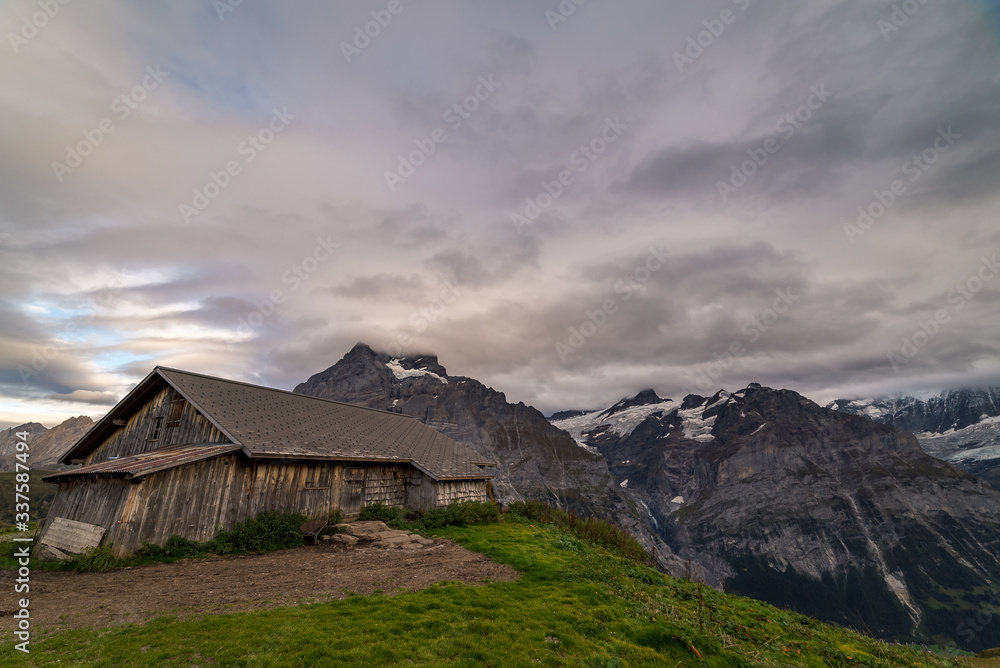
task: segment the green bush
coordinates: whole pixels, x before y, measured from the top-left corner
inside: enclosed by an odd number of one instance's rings
[[[545,523],[554,524],[560,524],[559,520],[563,519],[568,520],[568,513],[553,507],[540,501],[531,499],[524,501],[514,502],[509,507],[509,512],[513,515],[521,517],[528,520]]]
[[[549,524],[568,529],[579,538],[606,549],[628,559],[641,563],[648,562],[649,556],[645,549],[630,533],[607,521],[591,517],[581,519],[574,513],[555,508],[537,500],[522,501],[510,504],[510,514],[531,521]]]
[[[105,572],[122,568],[128,565],[128,560],[117,557],[112,553],[112,547],[109,545],[101,547],[87,549],[81,554],[67,560],[64,566],[67,570],[73,570],[83,572]]]
[[[406,520],[406,511],[401,507],[385,505],[380,500],[366,506],[359,515],[358,521],[383,521],[387,526],[398,528],[404,524]]]
[[[207,545],[207,552],[222,555],[249,552],[263,552],[303,545],[303,538],[298,530],[307,517],[300,513],[285,513],[269,512],[237,524],[229,531],[220,531]]]
[[[449,526],[470,526],[487,524],[499,521],[500,511],[498,505],[488,502],[465,501],[451,504],[445,507],[431,509],[426,512],[417,520],[417,524],[428,529],[434,529]]]

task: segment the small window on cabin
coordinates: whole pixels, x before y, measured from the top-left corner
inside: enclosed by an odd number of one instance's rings
[[[176,394],[175,393],[170,404],[166,427],[172,427],[177,426],[180,422],[185,401],[182,395]]]
[[[306,488],[328,488],[330,485],[330,468],[321,464],[310,464],[307,468],[306,482],[305,485]]]
[[[161,417],[155,417],[153,423],[149,439],[151,441],[157,441],[160,435],[163,418]]]

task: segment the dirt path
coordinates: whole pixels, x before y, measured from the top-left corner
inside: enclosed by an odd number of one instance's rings
[[[328,544],[290,549],[262,555],[207,558],[133,568],[106,573],[85,573],[36,571],[31,574],[31,610],[33,627],[46,631],[86,627],[99,627],[142,622],[161,615],[185,616],[289,606],[297,603],[346,598],[349,593],[370,594],[378,590],[387,594],[407,590],[419,590],[446,579],[475,585],[488,581],[510,581],[518,578],[517,572],[448,541],[438,540],[434,545],[414,550],[387,549],[373,546],[345,548]],[[4,581],[13,573],[4,570]]]

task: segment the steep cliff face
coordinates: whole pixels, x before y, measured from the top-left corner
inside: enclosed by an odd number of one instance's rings
[[[894,427],[824,409],[794,392],[754,386],[731,395],[723,391],[711,398],[689,396],[679,403],[646,394],[607,410],[554,422],[572,433],[579,443],[598,450],[609,460],[610,468],[642,507],[648,509],[649,520],[678,554],[719,573],[731,590],[888,637],[936,639],[962,643],[969,647],[989,645],[990,633],[1000,632],[1000,622],[971,639],[961,634],[963,614],[988,604],[991,589],[1000,579],[1000,495],[980,480],[922,452],[914,436]]]
[[[296,392],[410,415],[496,461],[493,485],[498,499],[507,502],[529,498],[541,499],[579,513],[612,519],[641,538],[648,548],[654,548],[662,566],[678,571],[680,562],[672,561],[670,551],[654,534],[643,527],[638,509],[617,484],[602,456],[579,447],[568,434],[552,426],[539,411],[522,403],[510,404],[504,394],[486,386],[474,379],[449,375],[434,356],[395,358],[374,351],[364,344],[358,344],[336,364],[295,387]]]
[[[852,400],[839,400],[831,403],[827,406],[844,413],[867,417],[879,423],[890,424],[914,433],[924,451],[986,480],[996,489],[1000,489],[1000,387],[973,389],[948,390],[925,401],[910,396]]]
[[[663,566],[675,573],[686,571],[712,584],[887,637],[957,642],[970,649],[991,645],[1000,632],[1000,618],[972,633],[965,619],[987,609],[1000,581],[1000,494],[980,480],[922,452],[913,436],[895,427],[821,407],[794,392],[753,386],[738,392],[670,400],[648,389],[601,411],[568,411],[555,415],[552,425],[532,407],[509,403],[502,394],[470,378],[450,376],[434,356],[395,359],[360,344],[336,364],[295,388],[297,392],[409,414],[497,461],[495,487],[501,499],[537,498],[617,521],[655,548]]]

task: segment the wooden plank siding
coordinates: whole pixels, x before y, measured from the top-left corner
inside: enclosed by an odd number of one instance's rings
[[[437,492],[435,483],[432,478],[420,471],[415,471],[408,481],[406,492],[406,499],[404,505],[406,508],[422,512],[433,508],[437,502]]]
[[[367,467],[364,489],[363,506],[378,502],[391,506],[404,506],[406,499],[406,481],[415,470],[408,465],[402,466],[397,464],[385,465],[372,464]]]
[[[105,537],[105,542],[110,542],[109,534],[114,530],[121,518],[130,495],[135,492],[136,484],[122,479],[102,479],[100,480],[72,480],[61,483],[40,531],[40,536],[44,536],[52,522],[57,518],[62,518],[100,526],[108,531]]]
[[[145,477],[135,485],[137,489],[134,501],[125,508],[118,529],[109,539],[115,546],[115,552],[127,553],[139,548],[144,543],[162,544],[174,534],[197,542],[209,540],[222,528],[230,528],[237,522],[247,519],[246,489],[252,463],[240,454],[231,454],[162,471]]]
[[[489,500],[486,480],[457,480],[455,481],[441,481],[436,484],[436,506],[444,506],[457,502],[470,501],[479,501],[484,502]]]
[[[208,541],[220,530],[267,512],[301,512],[309,518],[328,518],[341,507],[345,470],[360,471],[363,484],[359,509],[375,501],[419,511],[456,501],[488,499],[485,480],[436,482],[409,464],[392,464],[281,459],[250,459],[238,452],[155,472],[135,480],[106,477],[62,481],[46,522],[58,517],[98,525],[106,529],[105,544],[112,544],[115,554],[126,555],[142,547],[143,542],[162,545],[174,534],[195,541]],[[345,517],[352,520],[358,513],[353,511]]]
[[[215,443],[227,443],[231,441],[170,386],[164,388],[142,407],[129,417],[125,425],[118,429],[89,455],[82,462],[87,466],[105,461],[112,457],[124,457],[176,444]],[[157,440],[151,440],[155,419],[162,420]],[[174,421],[168,420],[179,412],[179,417]],[[170,410],[173,403],[173,416]]]
[[[106,532],[105,528],[90,524],[57,517],[50,525],[46,534],[44,544],[60,552],[70,554],[82,554],[86,549],[100,546]]]

